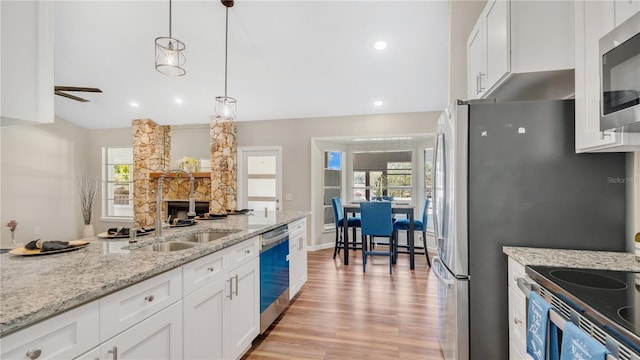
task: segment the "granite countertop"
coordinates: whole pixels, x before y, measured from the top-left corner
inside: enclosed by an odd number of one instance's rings
[[[516,247],[504,246],[503,252],[521,264],[527,266],[554,266],[576,268],[606,270],[633,272],[640,272],[640,262],[636,260],[634,253],[582,250],[556,249],[544,248]]]
[[[162,238],[156,238],[153,234],[137,237],[138,243],[130,245],[127,239],[111,239],[105,240],[95,237],[87,239],[91,243],[83,248],[74,251],[38,256],[19,256],[8,254],[0,254],[0,337],[61,312],[91,301],[199,258],[268,231],[276,227],[306,217],[310,212],[294,211],[278,211],[268,213],[260,212],[250,215],[237,215],[215,220],[201,220],[194,226],[164,229]],[[136,251],[135,249],[155,242],[168,241],[177,237],[202,231],[208,229],[241,230],[219,239],[186,250],[167,252]]]

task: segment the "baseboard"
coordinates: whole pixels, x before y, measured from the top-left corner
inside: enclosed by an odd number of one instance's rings
[[[307,251],[315,251],[322,250],[335,247],[334,246],[334,243],[324,243],[326,244],[321,244],[307,247]]]

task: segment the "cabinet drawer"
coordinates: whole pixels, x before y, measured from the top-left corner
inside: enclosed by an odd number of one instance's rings
[[[1,359],[26,359],[29,352],[33,353],[40,351],[39,359],[71,359],[98,345],[99,341],[99,330],[96,325],[99,320],[99,305],[98,300],[63,313],[54,317],[35,324],[24,329],[4,337],[0,339],[0,346],[2,350]]]
[[[303,218],[290,223],[288,226],[288,229],[291,234],[299,232],[306,232],[306,218]]]
[[[172,304],[182,298],[182,268],[177,268],[136,284],[100,299],[100,341],[106,340]]]
[[[212,282],[221,277],[226,270],[223,265],[223,256],[226,251],[222,250],[184,265],[183,268],[183,297],[198,289]]]
[[[517,278],[523,278],[526,274],[524,266],[511,258],[508,258],[508,286],[514,289],[518,290],[517,282]]]
[[[253,238],[245,241],[230,247],[228,251],[225,255],[225,265],[230,270],[254,258],[258,257],[259,253],[259,240],[258,236]]]
[[[525,296],[517,289],[509,288],[509,340],[515,344],[520,344],[526,351],[526,307],[527,305]]]

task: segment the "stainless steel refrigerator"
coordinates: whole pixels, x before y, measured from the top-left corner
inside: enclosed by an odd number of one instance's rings
[[[507,259],[502,250],[503,245],[517,246],[618,251],[625,251],[625,154],[619,153],[576,154],[574,149],[574,102],[570,100],[500,103],[467,103],[459,101],[447,108],[440,117],[436,142],[433,205],[437,254],[433,262],[433,270],[438,280],[438,313],[440,343],[446,360],[481,359],[508,359]]]

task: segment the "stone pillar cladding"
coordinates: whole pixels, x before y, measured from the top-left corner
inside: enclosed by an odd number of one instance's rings
[[[132,121],[132,139],[134,167],[133,175],[134,227],[148,227],[155,226],[157,180],[151,179],[150,174],[153,172],[164,172],[170,168],[171,133],[170,126],[161,126],[149,119],[137,119]]]
[[[226,213],[226,209],[233,210],[237,209],[237,125],[232,119],[215,116],[211,118],[210,128],[211,164],[211,192],[210,213],[215,214],[219,214]]]

